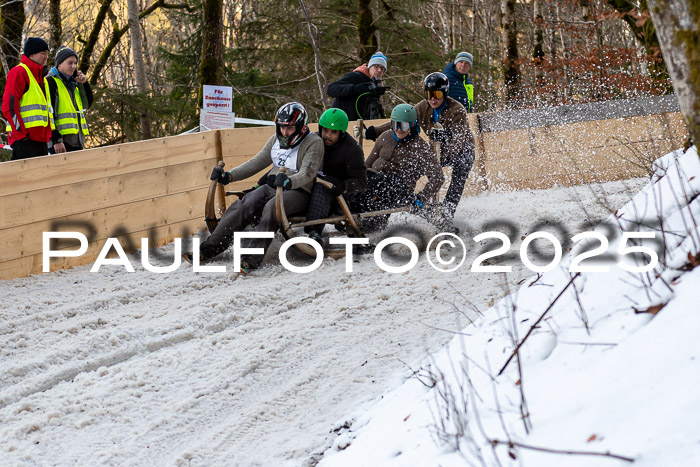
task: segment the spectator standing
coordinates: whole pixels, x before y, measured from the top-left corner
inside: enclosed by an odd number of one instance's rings
[[[48,155],[48,144],[54,124],[45,92],[44,77],[44,68],[49,58],[49,46],[42,38],[30,37],[26,42],[20,64],[12,68],[8,74],[2,104],[2,114],[8,122],[7,128],[9,144],[12,148],[11,160],[15,160]]]
[[[347,114],[350,121],[354,121],[358,119],[374,119],[385,118],[385,113],[380,101],[380,96],[384,94],[387,88],[381,85],[382,79],[387,70],[387,57],[379,51],[372,56],[367,64],[363,64],[327,87],[327,95],[335,98],[332,104],[333,108],[341,109]]]
[[[55,126],[48,146],[51,154],[82,150],[85,146],[85,138],[89,133],[84,112],[92,105],[93,99],[92,91],[85,75],[77,69],[78,57],[75,51],[63,45],[56,53],[55,64],[46,76],[47,94],[50,99]]]
[[[472,67],[473,63],[473,56],[467,52],[460,52],[452,63],[447,64],[443,69],[443,73],[448,77],[450,86],[450,96],[462,104],[469,114],[473,112],[473,84],[468,74]]]

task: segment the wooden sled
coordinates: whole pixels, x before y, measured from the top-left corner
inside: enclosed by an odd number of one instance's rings
[[[284,209],[283,197],[285,192],[279,186],[276,193],[275,204],[278,226],[284,238],[288,240],[297,237],[294,229],[321,224],[333,224],[344,223],[352,235],[357,238],[365,238],[360,228],[362,219],[372,217],[401,212],[410,212],[410,206],[356,214],[351,212],[343,196],[335,197],[342,211],[342,215],[311,221],[307,221],[302,217],[288,217]],[[223,206],[222,215],[226,208],[224,196],[232,196],[243,197],[246,193],[239,191],[222,191],[223,186],[218,184],[218,180],[212,180],[207,195],[205,206],[205,221],[209,231],[213,232],[220,220],[220,216],[217,216],[217,193],[223,194],[224,198],[220,200]],[[324,256],[336,259],[344,257],[347,249],[342,245],[328,245],[324,250]],[[316,257],[316,250],[311,246],[304,243],[298,243],[293,246],[298,251],[310,257]],[[333,184],[316,177],[316,182],[330,189]],[[225,163],[221,161],[217,164],[223,168]]]

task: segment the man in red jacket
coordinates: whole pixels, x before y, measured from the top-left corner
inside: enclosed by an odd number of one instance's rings
[[[49,56],[49,46],[43,39],[31,37],[26,40],[20,65],[13,67],[8,74],[2,104],[2,114],[8,122],[9,143],[12,148],[12,160],[22,159],[40,156],[49,154],[47,144],[51,137],[52,131],[52,122],[46,98],[44,80],[44,69]]]

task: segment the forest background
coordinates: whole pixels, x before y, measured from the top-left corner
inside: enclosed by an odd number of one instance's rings
[[[646,1],[619,0],[434,0],[324,0],[97,0],[78,2],[71,0],[0,0],[0,55],[3,69],[0,86],[4,90],[5,75],[19,60],[26,37],[43,37],[55,51],[61,44],[73,48],[80,57],[79,68],[86,73],[95,93],[95,101],[87,117],[91,132],[88,147],[97,146],[177,134],[197,126],[202,83],[233,86],[235,112],[242,117],[271,120],[278,105],[295,99],[305,105],[313,122],[333,101],[324,93],[327,85],[365,61],[378,49],[390,57],[384,84],[392,88],[382,99],[386,110],[403,101],[414,104],[422,98],[422,79],[430,72],[439,71],[462,50],[474,55],[474,65],[470,73],[475,89],[475,112],[483,112],[549,106],[673,93]]]

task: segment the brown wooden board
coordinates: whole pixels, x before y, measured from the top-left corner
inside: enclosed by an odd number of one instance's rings
[[[0,197],[11,194],[28,192],[96,179],[142,171],[201,160],[216,160],[215,143],[215,131],[189,135],[184,135],[116,145],[107,147],[8,162],[0,163]]]
[[[200,160],[193,162],[161,167],[155,169],[78,182],[73,184],[41,189],[26,193],[20,193],[2,197],[2,209],[0,213],[0,228],[5,228],[58,218],[73,214],[117,206],[141,200],[207,187],[214,160]]]
[[[97,210],[66,216],[48,221],[35,222],[31,224],[0,230],[0,262],[41,253],[43,246],[43,232],[58,231],[77,231],[96,241],[120,234],[132,233],[190,220],[200,220],[203,226],[206,189],[199,189],[157,198],[153,198]]]
[[[201,221],[191,220],[159,227],[154,230],[145,230],[131,233],[129,236],[140,238],[148,238],[150,234],[157,240],[149,242],[149,248],[165,245],[172,242],[175,237],[181,237],[183,231],[195,231]],[[4,280],[42,273],[43,263],[43,254],[38,254],[22,258],[0,263],[0,280]],[[51,271],[94,263],[105,244],[104,240],[89,243],[87,252],[80,257],[58,258],[52,258],[50,265]],[[117,236],[126,253],[131,253],[127,249],[127,235]],[[130,257],[130,261],[136,270],[142,267],[140,261]],[[184,270],[192,267],[183,261],[180,268]],[[107,268],[115,266],[104,266]],[[140,240],[138,246],[140,249]]]

